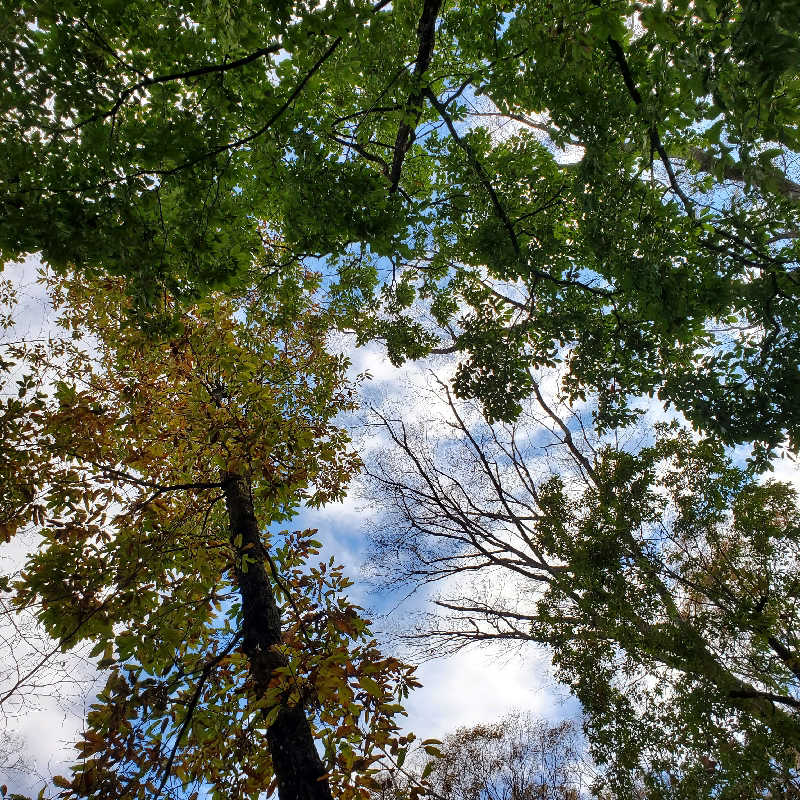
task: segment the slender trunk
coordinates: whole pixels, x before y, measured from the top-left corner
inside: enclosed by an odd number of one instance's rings
[[[785,700],[793,699],[759,690],[727,669],[709,649],[702,637],[690,623],[681,620],[673,622],[673,627],[665,630],[642,621],[638,627],[648,651],[660,662],[673,669],[709,680],[731,705],[745,712],[766,725],[794,748],[800,748],[800,719],[795,711],[786,710]]]
[[[231,541],[236,549],[236,576],[242,602],[242,650],[247,655],[257,695],[262,696],[268,688],[275,669],[286,664],[285,658],[277,648],[281,641],[281,619],[265,564],[267,555],[259,531],[247,482],[237,474],[225,474],[223,478]],[[277,783],[280,800],[333,800],[323,766],[301,700],[294,706],[283,705],[266,733]],[[245,555],[248,563],[242,568],[242,559]]]

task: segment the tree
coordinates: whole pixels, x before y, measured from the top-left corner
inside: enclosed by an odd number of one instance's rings
[[[428,654],[438,654],[481,642],[537,643],[551,647],[556,674],[582,702],[593,759],[607,771],[606,784],[612,797],[778,797],[797,792],[797,761],[800,750],[800,609],[797,602],[798,508],[796,492],[787,484],[759,481],[733,465],[717,441],[697,438],[676,423],[656,425],[654,442],[620,429],[621,441],[599,441],[583,428],[581,415],[563,413],[532,377],[535,397],[517,424],[490,424],[475,404],[457,402],[443,382],[432,393],[425,423],[415,428],[379,410],[374,417],[391,446],[368,466],[375,501],[386,513],[376,525],[377,562],[395,586],[400,577],[413,584],[446,583],[433,612],[410,637]]]
[[[40,250],[50,264],[128,276],[141,314],[164,313],[162,293],[187,298],[236,284],[253,263],[263,263],[262,237],[279,231],[283,239],[268,260],[275,269],[310,254],[329,258],[340,274],[334,286],[362,337],[384,337],[395,360],[445,348],[463,354],[455,387],[460,396],[480,398],[494,419],[512,419],[531,390],[527,367],[566,363],[565,387],[574,399],[593,392],[600,400],[600,422],[613,425],[625,419],[631,399],[651,391],[727,442],[755,442],[767,449],[798,438],[798,197],[798,8],[794,0],[520,0],[514,3],[343,2],[314,5],[239,0],[222,4],[95,1],[77,4],[19,0],[5,7],[0,52],[7,80],[2,90],[0,249],[5,256]],[[382,269],[384,292],[370,296]],[[429,311],[444,338],[424,322]],[[497,120],[513,135],[491,133]]]
[[[423,774],[428,776],[429,788],[426,796],[436,800],[579,800],[590,771],[583,756],[581,740],[575,725],[569,722],[550,725],[527,714],[514,712],[495,722],[460,728],[445,737],[438,747],[439,754],[419,757],[411,767],[412,781],[417,781]],[[404,797],[408,778],[396,769],[384,776],[384,786],[373,795],[380,800],[399,800]]]
[[[20,573],[2,580],[20,610],[33,610],[55,643],[47,658],[87,641],[109,677],[88,715],[71,777],[57,779],[62,797],[109,798],[197,797],[256,798],[277,788],[281,800],[364,796],[376,762],[396,736],[399,701],[415,683],[412,668],[381,654],[359,609],[344,597],[350,583],[334,560],[313,565],[320,546],[313,531],[278,531],[275,524],[289,521],[301,503],[318,505],[340,496],[358,462],[332,418],[353,405],[353,388],[344,379],[345,360],[325,351],[327,318],[309,298],[318,278],[302,272],[275,285],[272,298],[251,292],[232,298],[216,297],[180,312],[180,334],[163,341],[146,336],[127,319],[128,300],[118,280],[105,279],[101,291],[77,278],[57,280],[52,287],[68,335],[60,340],[5,345],[3,368],[25,370],[1,408],[3,483],[0,518],[3,542],[32,524],[41,540]],[[31,675],[27,672],[0,697],[5,702]]]

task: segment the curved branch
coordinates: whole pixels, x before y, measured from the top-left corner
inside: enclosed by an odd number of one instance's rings
[[[649,123],[648,134],[652,148],[657,152],[667,173],[670,186],[675,193],[680,199],[688,215],[693,218],[695,216],[693,203],[680,186],[675,175],[670,158],[666,151],[662,142],[655,123]],[[613,37],[609,36],[607,40],[615,60],[618,65],[628,92],[637,106],[641,106],[643,101],[636,85],[622,47]]]
[[[156,800],[160,797],[162,792],[171,773],[175,758],[181,741],[188,728],[206,682],[212,671],[233,649],[235,644],[239,641],[242,635],[240,631],[220,653],[204,665],[199,680],[188,705],[186,715],[176,737],[169,757],[165,766],[161,781],[155,795]]]
[[[264,56],[278,53],[282,47],[278,43],[259,49],[241,58],[231,62],[218,64],[212,64],[185,71],[166,74],[144,79],[130,86],[122,91],[111,108],[105,111],[98,112],[70,126],[60,129],[59,132],[75,131],[92,122],[99,121],[115,115],[131,95],[140,90],[156,85],[174,81],[182,81],[210,74],[221,73],[242,67]]]
[[[722,168],[722,179],[738,183],[745,183],[749,181],[757,184],[762,190],[764,182],[773,182],[775,191],[787,199],[796,202],[800,201],[800,185],[786,177],[777,169],[772,173],[766,170],[760,169],[753,175],[746,175],[740,163],[726,162]],[[713,173],[719,171],[720,161],[713,154],[699,147],[692,147],[689,152],[690,159],[698,165],[703,172]],[[795,238],[800,235],[796,232],[788,232],[787,237]]]

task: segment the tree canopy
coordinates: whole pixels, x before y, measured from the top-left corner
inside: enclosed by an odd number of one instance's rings
[[[384,343],[392,361],[452,353],[458,362],[447,396],[450,454],[461,449],[463,460],[440,462],[397,421],[381,418],[405,468],[373,473],[403,524],[382,532],[412,579],[432,580],[469,571],[509,570],[532,589],[530,603],[509,608],[476,594],[449,600],[456,627],[426,634],[431,644],[493,638],[545,643],[585,708],[595,757],[608,766],[610,792],[659,796],[770,796],[796,784],[798,748],[797,499],[790,486],[757,480],[779,448],[800,449],[800,7],[795,0],[381,0],[377,2],[12,0],[0,12],[0,257],[38,253],[51,268],[71,339],[3,346],[0,372],[17,387],[0,405],[0,541],[32,525],[42,538],[22,573],[2,585],[22,608],[33,608],[59,647],[90,640],[110,679],[88,719],[80,765],[62,783],[64,797],[135,797],[187,790],[254,798],[274,781],[283,799],[366,796],[382,756],[406,752],[395,721],[414,678],[410,667],[380,652],[336,562],[315,565],[318,547],[310,531],[278,531],[300,506],[339,498],[359,465],[334,417],[356,403],[342,360],[325,350],[326,331],[335,326]],[[601,437],[630,425],[647,394],[682,412],[688,424],[660,427],[654,440],[627,449]],[[532,403],[564,462],[545,477],[532,473],[533,434],[518,433]],[[559,415],[539,389],[538,370],[557,365],[570,416]],[[598,438],[577,444],[585,401]],[[755,453],[748,473],[725,448],[739,443]],[[460,415],[460,400],[476,400],[477,427]]]
[[[108,680],[89,711],[72,776],[56,779],[63,798],[136,798],[177,797],[256,798],[277,786],[282,800],[360,797],[372,783],[373,764],[396,744],[399,703],[415,683],[412,667],[381,654],[358,607],[346,600],[347,579],[336,561],[314,562],[320,546],[312,531],[278,531],[302,503],[316,505],[340,496],[358,461],[332,417],[353,404],[352,388],[343,379],[345,361],[325,351],[325,317],[307,297],[316,277],[302,274],[273,311],[260,292],[231,299],[217,296],[182,312],[182,336],[165,341],[149,338],[126,319],[127,298],[117,279],[104,280],[102,296],[80,279],[58,280],[52,288],[69,335],[59,340],[6,344],[2,368],[18,375],[16,393],[3,399],[0,416],[4,444],[0,530],[4,542],[31,525],[41,540],[17,575],[2,578],[18,609],[34,609],[55,646],[0,696],[1,705],[56,653],[88,641]]]
[[[586,760],[577,726],[571,722],[549,724],[529,714],[513,712],[498,720],[460,728],[447,735],[437,748],[437,756],[419,754],[405,769],[394,767],[381,776],[381,788],[372,793],[373,800],[406,800],[410,789],[422,775],[429,776],[429,797],[433,800],[577,800],[588,787],[591,768]]]
[[[4,7],[0,51],[3,66],[0,247],[6,256],[39,250],[50,264],[126,276],[143,310],[162,308],[162,293],[188,298],[237,283],[255,262],[274,269],[310,254],[326,258],[339,270],[334,284],[363,337],[384,337],[395,360],[447,348],[463,354],[456,385],[460,395],[480,397],[495,419],[512,419],[531,390],[527,366],[567,361],[566,385],[575,399],[590,390],[599,394],[601,421],[612,425],[625,417],[630,399],[652,391],[728,442],[754,441],[769,448],[798,433],[797,175],[800,13],[794,0],[658,0],[536,0],[444,4],[440,0],[309,4],[245,2],[127,3],[105,0],[74,4],[19,0]]]

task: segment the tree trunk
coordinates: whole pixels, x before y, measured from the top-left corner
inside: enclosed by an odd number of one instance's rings
[[[281,619],[265,564],[267,554],[261,539],[247,482],[238,474],[225,474],[223,478],[231,541],[236,551],[236,575],[242,602],[242,650],[247,655],[257,695],[262,696],[268,688],[275,669],[286,665],[286,659],[277,648],[281,641]],[[280,800],[333,800],[328,782],[324,777],[326,771],[317,750],[302,702],[294,706],[282,705],[275,720],[267,730],[267,739],[276,778]],[[242,560],[246,555],[248,564],[242,568]]]
[[[794,748],[800,750],[800,718],[796,712],[785,710],[786,704],[781,702],[781,695],[760,690],[738,677],[723,665],[708,647],[707,643],[691,624],[683,620],[673,620],[671,629],[663,629],[656,625],[642,622],[639,627],[646,650],[667,667],[710,681],[728,702],[766,725]]]

